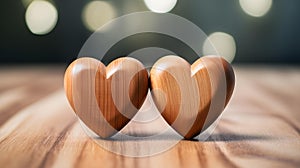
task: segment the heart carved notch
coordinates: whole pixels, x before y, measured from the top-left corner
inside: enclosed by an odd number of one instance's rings
[[[86,57],[84,58],[80,58],[74,61],[67,69],[65,75],[64,82],[66,94],[70,104],[77,115],[85,124],[89,128],[98,135],[103,138],[110,137],[122,129],[135,115],[143,104],[148,92],[148,72],[140,62],[135,59],[127,57],[117,59],[110,63],[107,67],[96,59]]]
[[[167,123],[176,131],[186,139],[190,139],[201,133],[215,121],[221,113],[227,104],[232,94],[235,81],[234,73],[230,64],[220,57],[214,57],[208,56],[200,58],[191,65],[183,59],[177,56],[165,56],[158,60],[153,66],[149,76],[147,70],[138,60],[128,57],[119,58],[110,63],[107,67],[97,60],[92,58],[80,58],[74,61],[66,70],[64,82],[67,97],[71,106],[80,119],[94,132],[102,138],[110,137],[122,129],[135,115],[144,103],[149,87],[154,101],[157,108]]]
[[[165,56],[157,61],[153,66],[150,72],[150,80],[152,93],[152,97],[158,109],[165,120],[170,125],[181,135],[186,139],[191,139],[202,132],[215,121],[224,109],[228,102],[232,94],[235,82],[235,78],[233,70],[230,64],[221,57],[209,56],[203,57],[197,60],[191,65],[185,60],[177,56]]]

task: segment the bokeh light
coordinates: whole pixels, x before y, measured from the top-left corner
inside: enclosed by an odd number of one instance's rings
[[[38,1],[36,0],[21,0],[22,3],[25,8],[26,8],[34,1]],[[53,4],[55,4],[54,0],[45,0],[43,1],[47,1]]]
[[[25,16],[25,21],[30,31],[34,34],[41,35],[46,34],[53,30],[53,29],[56,25],[58,18],[58,14],[57,10],[54,6],[54,5],[47,1],[41,0],[36,0],[31,2],[26,11]]]
[[[234,38],[230,35],[226,33],[222,32],[215,32],[208,36],[203,45],[203,51],[204,55],[216,55],[215,50],[217,50],[218,54],[223,57],[229,62],[232,62],[235,56],[236,52],[236,44]],[[212,44],[215,48],[212,48],[211,45]]]
[[[177,0],[144,0],[145,3],[148,9],[154,12],[159,13],[166,13],[172,10],[175,6],[177,2]]]
[[[88,30],[93,31],[97,30],[99,27],[103,25],[107,22],[117,16],[113,7],[109,2],[103,1],[91,1],[84,7],[82,15],[82,19],[84,24]]]
[[[255,17],[260,17],[266,14],[270,9],[272,5],[272,0],[239,0],[240,5],[243,10],[248,14]]]

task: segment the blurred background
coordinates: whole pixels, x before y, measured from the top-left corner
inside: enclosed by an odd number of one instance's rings
[[[208,39],[212,42],[220,53],[229,61],[236,63],[282,64],[293,64],[298,65],[300,61],[300,0],[294,0],[285,1],[273,0],[238,0],[234,1],[224,0],[96,0],[83,0],[79,1],[69,0],[10,0],[1,2],[0,13],[1,21],[0,34],[1,32],[0,59],[0,64],[4,65],[15,64],[39,64],[60,63],[67,64],[76,58],[82,46],[87,39],[96,29],[110,20],[117,17],[134,12],[145,11],[152,11],[158,13],[173,13],[183,17],[193,22],[197,25],[208,35]],[[158,44],[181,45],[182,54],[187,54],[189,53],[183,44],[173,39],[155,34],[145,34],[143,35],[136,35],[120,41],[114,49],[121,52],[117,53],[113,52],[116,57],[128,54],[139,47],[149,46],[154,40]],[[205,43],[202,47],[205,53]]]

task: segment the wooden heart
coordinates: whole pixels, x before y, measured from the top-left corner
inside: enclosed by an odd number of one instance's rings
[[[96,59],[86,57],[84,58],[79,58],[70,64],[66,71],[64,81],[65,91],[69,102],[75,112],[78,116],[85,124],[91,130],[101,137],[106,138],[111,136],[124,127],[137,112],[142,105],[146,97],[148,89],[148,72],[140,62],[135,59],[127,57],[117,59],[110,63],[107,67]]]
[[[165,56],[157,61],[153,66],[150,72],[151,91],[154,102],[164,118],[174,129],[186,139],[190,139],[196,136],[202,132],[216,120],[227,104],[232,94],[235,82],[235,78],[233,70],[230,64],[221,57],[211,56],[202,57],[191,65],[183,59],[177,56]]]

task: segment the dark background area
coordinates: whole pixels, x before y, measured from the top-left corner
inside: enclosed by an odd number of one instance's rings
[[[300,0],[291,0],[285,1],[274,0],[272,7],[265,16],[258,18],[247,15],[241,8],[238,1],[226,0],[178,0],[174,9],[170,12],[181,16],[188,19],[198,25],[207,35],[217,31],[222,31],[230,34],[236,39],[237,51],[233,63],[257,63],[296,64],[300,63]],[[81,47],[89,36],[93,33],[84,26],[81,18],[82,10],[85,4],[89,2],[88,0],[77,1],[71,0],[53,0],[58,11],[58,21],[56,26],[49,34],[43,35],[35,35],[30,32],[25,23],[25,13],[26,9],[21,0],[9,0],[1,2],[0,12],[1,22],[0,33],[1,37],[0,54],[0,64],[55,63],[68,63],[75,59]],[[110,2],[118,9],[117,14],[119,16],[129,13],[148,10],[142,0],[111,0]],[[121,50],[123,55],[128,54],[126,50]],[[135,40],[143,38],[139,35]]]

